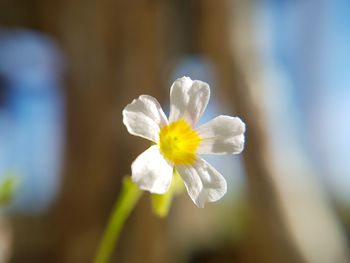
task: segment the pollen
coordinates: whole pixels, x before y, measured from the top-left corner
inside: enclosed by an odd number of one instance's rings
[[[164,157],[171,162],[175,164],[181,164],[186,165],[195,163],[196,151],[200,143],[201,139],[197,132],[183,119],[180,120],[173,122],[168,125],[163,126],[160,131],[159,138],[160,136],[159,144],[160,150]]]

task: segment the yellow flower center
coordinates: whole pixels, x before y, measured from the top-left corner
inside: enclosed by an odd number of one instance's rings
[[[164,157],[171,162],[175,164],[190,164],[194,163],[196,156],[196,151],[202,138],[197,133],[185,120],[181,119],[171,123],[162,127],[159,134],[160,138],[159,142],[160,150]]]

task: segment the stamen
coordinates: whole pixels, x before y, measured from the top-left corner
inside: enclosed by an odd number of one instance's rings
[[[162,127],[160,131],[160,139],[159,144],[161,152],[166,159],[175,164],[190,164],[194,163],[196,156],[196,151],[198,147],[201,140],[200,136],[198,134],[184,119],[180,119],[180,120],[173,122],[168,125]]]

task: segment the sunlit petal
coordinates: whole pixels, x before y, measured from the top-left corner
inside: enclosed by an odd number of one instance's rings
[[[172,122],[182,118],[186,119],[190,124],[191,126],[195,126],[195,125],[199,120],[203,113],[208,103],[210,95],[210,91],[209,86],[207,83],[197,80],[192,80],[188,77],[184,77],[176,80],[173,84],[171,88],[170,95],[170,111],[169,122]]]
[[[184,181],[187,191],[189,195],[195,204],[199,207],[204,207],[205,203],[210,202],[214,202],[218,200],[225,194],[227,190],[227,186],[226,181],[222,175],[212,167],[212,166],[202,159],[198,158],[197,162],[193,166],[187,165],[178,165],[175,167],[181,176]]]
[[[236,154],[240,153],[243,149],[244,145],[244,141],[245,125],[240,118],[220,115],[207,123],[199,127],[197,131],[200,136],[202,140],[198,148],[197,153],[200,154]]]
[[[152,193],[163,194],[167,192],[169,188],[172,178],[173,170],[173,166],[169,162],[164,159],[159,150],[158,146],[154,145],[149,148],[144,152],[138,156],[131,166],[132,172],[132,181],[138,185],[141,189],[149,191]]]
[[[156,99],[150,96],[145,95],[141,95],[138,99],[133,100],[133,102],[129,104],[124,108],[123,113],[123,122],[127,128],[128,132],[134,135],[139,136],[145,138],[154,142],[158,142],[159,136],[160,127],[167,124],[167,119],[161,107]]]

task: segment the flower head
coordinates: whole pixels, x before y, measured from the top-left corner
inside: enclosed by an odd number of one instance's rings
[[[245,124],[237,117],[221,115],[198,127],[196,126],[208,103],[210,95],[210,90],[207,83],[197,80],[192,80],[186,76],[173,82],[170,93],[170,114],[168,120],[156,99],[150,96],[142,95],[124,108],[123,113],[123,122],[131,134],[142,137],[156,143],[139,155],[132,164],[132,180],[142,189],[158,194],[163,194],[167,192],[171,183],[174,168],[179,173],[193,202],[200,207],[204,207],[205,202],[213,202],[218,200],[226,193],[227,187],[224,177],[208,163],[198,155],[205,154],[238,154],[243,150],[244,142]]]

